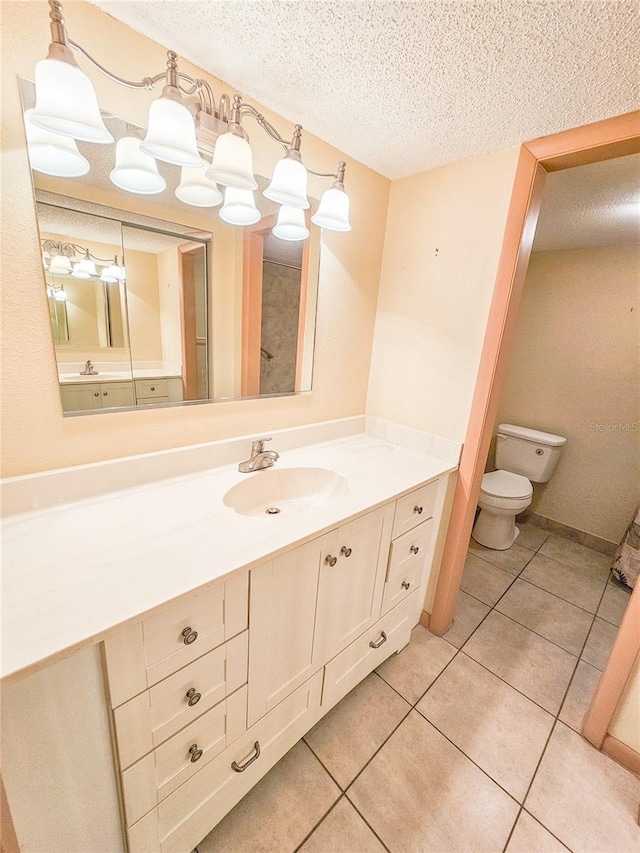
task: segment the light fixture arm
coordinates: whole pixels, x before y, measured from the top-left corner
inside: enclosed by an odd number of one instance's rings
[[[114,261],[118,263],[117,254],[113,258],[101,258],[90,252],[88,248],[82,246],[76,243],[56,241],[49,238],[40,240],[42,250],[52,252],[62,255],[69,258],[74,258],[76,253],[90,258],[101,263],[111,263]]]

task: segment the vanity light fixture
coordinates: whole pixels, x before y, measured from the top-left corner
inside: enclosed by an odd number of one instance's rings
[[[71,276],[77,279],[90,279],[92,275],[81,267],[81,262],[77,262],[73,264],[73,268]]]
[[[65,302],[69,299],[64,289],[56,289],[54,293],[54,300],[61,302]]]
[[[36,67],[36,105],[30,116],[32,125],[75,139],[97,142],[113,142],[113,137],[103,123],[92,84],[76,63],[72,50],[78,51],[112,81],[128,88],[151,91],[161,80],[164,84],[161,96],[151,104],[146,135],[142,142],[126,137],[118,142],[115,167],[111,174],[112,181],[125,191],[149,194],[163,190],[152,188],[164,181],[155,168],[141,166],[143,156],[184,167],[176,196],[190,205],[211,206],[218,204],[216,182],[227,188],[220,216],[224,221],[238,225],[251,224],[261,219],[253,197],[237,193],[250,193],[258,187],[253,171],[251,145],[241,122],[248,116],[254,119],[264,132],[284,148],[285,157],[277,163],[272,179],[263,195],[287,208],[308,209],[307,186],[308,175],[333,179],[333,186],[323,194],[318,211],[310,219],[324,229],[349,232],[349,200],[344,188],[345,163],[341,160],[336,173],[319,173],[306,168],[300,155],[302,128],[296,124],[292,139],[285,139],[268,120],[251,105],[243,103],[241,96],[223,94],[217,102],[208,81],[194,78],[178,69],[177,55],[169,50],[164,72],[138,81],[126,80],[102,66],[67,34],[60,0],[49,0],[51,36],[49,54]],[[301,227],[297,214],[295,230],[291,211],[280,212],[282,228],[274,227],[274,233],[286,231],[285,223],[289,222],[289,233],[306,234],[292,239],[305,239],[310,235],[305,222]],[[190,167],[200,173],[203,164],[198,147],[213,152],[212,162],[196,180],[184,171]],[[126,164],[136,163],[125,178]]]
[[[70,275],[72,268],[71,262],[68,256],[58,253],[51,260],[48,271],[52,274],[57,275]]]
[[[54,133],[37,126],[31,122],[32,109],[25,111],[24,118],[29,159],[32,169],[38,172],[56,177],[64,177],[68,178],[79,177],[89,172],[90,165],[87,159],[81,155],[73,138]]]
[[[89,277],[93,276],[97,276],[97,272],[95,264],[91,257],[88,249],[87,249],[84,257],[79,263],[79,269]]]
[[[182,166],[180,183],[174,192],[177,198],[187,204],[198,207],[215,207],[223,202],[223,196],[216,183],[207,176],[207,172],[210,167],[209,162],[201,158],[201,165],[195,168]]]
[[[141,150],[141,140],[135,137],[125,136],[118,140],[116,147],[116,161],[114,169],[110,173],[110,180],[117,187],[125,191],[138,194],[149,195],[161,192],[166,188],[166,181],[159,173],[156,161],[153,157]]]

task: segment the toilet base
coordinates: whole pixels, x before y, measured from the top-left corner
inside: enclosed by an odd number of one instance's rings
[[[481,509],[472,531],[472,538],[481,545],[494,550],[507,550],[514,544],[520,532],[515,523],[515,514],[511,512]]]

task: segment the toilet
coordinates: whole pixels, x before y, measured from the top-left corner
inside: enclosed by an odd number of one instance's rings
[[[506,550],[514,543],[519,533],[514,518],[531,504],[533,493],[532,483],[545,483],[551,478],[566,440],[564,437],[512,424],[499,424],[496,436],[496,463],[498,470],[484,474],[478,504],[480,511],[472,532],[472,538],[480,544],[495,550]]]

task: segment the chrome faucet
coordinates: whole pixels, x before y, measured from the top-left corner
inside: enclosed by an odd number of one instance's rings
[[[80,375],[98,375],[98,371],[94,367],[91,360],[87,360],[84,371],[80,371]]]
[[[271,440],[271,437],[259,439],[252,441],[251,454],[250,458],[241,462],[238,466],[239,472],[248,473],[271,467],[273,466],[279,457],[279,453],[272,451],[264,450],[264,443]]]

